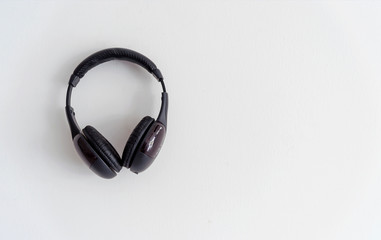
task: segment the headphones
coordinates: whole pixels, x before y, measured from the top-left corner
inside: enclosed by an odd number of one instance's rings
[[[114,178],[123,167],[130,168],[131,171],[137,174],[145,170],[151,165],[158,154],[164,141],[166,133],[167,125],[168,97],[161,72],[151,60],[139,53],[128,49],[120,48],[110,48],[94,53],[81,62],[76,68],[70,78],[68,85],[65,110],[75,148],[81,158],[92,171],[101,177],[106,178]],[[161,100],[161,108],[157,119],[147,116],[140,121],[131,134],[126,144],[121,158],[115,149],[105,137],[92,126],[87,126],[81,131],[76,121],[74,109],[71,106],[71,97],[72,89],[76,87],[82,77],[92,68],[100,64],[112,60],[123,60],[135,63],[146,69],[149,72],[160,82],[163,90]]]

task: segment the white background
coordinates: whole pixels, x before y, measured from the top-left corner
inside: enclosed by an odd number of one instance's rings
[[[381,2],[319,2],[179,1],[147,2],[91,1],[85,2],[1,1],[0,6],[1,49],[0,70],[1,78],[0,99],[0,239],[291,239],[381,239],[381,81]],[[94,52],[109,47],[123,47],[133,49],[151,58],[163,72],[170,98],[168,135],[161,152],[153,165],[144,173],[136,175],[125,169],[113,180],[104,180],[92,173],[79,158],[74,150],[64,112],[64,105],[67,83],[70,75],[79,62]],[[160,85],[143,69],[130,63],[114,61],[97,67],[88,73],[73,92],[73,103],[80,126],[93,125],[108,138],[120,154],[132,129],[146,115],[157,116],[160,104]]]

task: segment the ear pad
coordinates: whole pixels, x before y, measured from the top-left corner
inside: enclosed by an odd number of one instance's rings
[[[94,127],[90,126],[86,126],[83,130],[83,133],[86,137],[89,143],[110,168],[117,172],[119,172],[122,168],[121,164],[121,160],[119,156],[119,155],[115,149],[102,134],[97,131]]]
[[[131,134],[126,144],[122,157],[123,165],[128,168],[129,168],[132,162],[132,159],[136,149],[149,128],[155,120],[149,116],[145,116],[139,123],[135,128]]]

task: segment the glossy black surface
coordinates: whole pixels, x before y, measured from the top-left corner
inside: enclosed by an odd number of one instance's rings
[[[94,53],[80,63],[74,71],[70,78],[66,96],[66,106],[65,110],[75,148],[78,153],[87,166],[98,175],[105,178],[111,178],[116,176],[116,172],[119,172],[120,166],[124,166],[137,173],[143,171],[150,166],[158,154],[165,138],[167,122],[168,102],[168,96],[164,82],[163,75],[153,62],[143,55],[132,50],[120,48],[110,48]],[[113,155],[118,156],[117,152],[113,151],[113,147],[109,144],[107,140],[98,141],[100,138],[93,139],[82,132],[76,121],[74,109],[71,106],[71,99],[72,89],[76,87],[82,77],[92,68],[100,64],[115,59],[129,61],[138,64],[150,72],[160,82],[163,89],[161,107],[156,123],[153,118],[141,134],[131,135],[131,137],[135,137],[135,141],[128,141],[125,150],[128,161],[124,160],[122,161],[116,157],[111,159],[109,155]],[[110,152],[109,149],[116,154]]]
[[[85,163],[88,167],[90,167],[94,161],[98,158],[98,156],[95,152],[82,134],[78,134],[74,137],[73,141],[75,148],[80,157]]]
[[[77,134],[74,138],[73,140],[75,148],[81,158],[90,169],[95,173],[101,177],[106,178],[112,178],[116,176],[116,173],[107,166],[106,164],[99,156],[94,150],[83,135],[81,134]]]
[[[139,173],[145,170],[152,164],[159,152],[161,148],[165,138],[166,130],[165,126],[159,122],[155,121],[152,125],[148,131],[143,141],[138,148],[138,150],[135,155],[132,163],[130,167],[130,170],[135,173]]]
[[[147,155],[152,158],[156,158],[161,148],[165,138],[166,130],[164,125],[158,122],[155,122],[148,132],[144,141],[142,145],[141,150],[142,153]]]

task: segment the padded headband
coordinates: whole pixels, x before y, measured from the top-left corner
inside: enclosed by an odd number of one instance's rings
[[[152,61],[143,55],[139,53],[132,50],[121,48],[109,48],[97,52],[91,55],[81,62],[76,68],[70,78],[66,98],[66,112],[73,137],[78,134],[80,130],[75,118],[74,110],[71,106],[71,94],[72,90],[79,82],[82,77],[91,69],[98,65],[108,61],[115,60],[123,60],[135,63],[146,69],[150,73],[161,83],[163,89],[162,98],[162,104],[159,116],[157,120],[161,122],[166,126],[166,118],[167,112],[168,98],[162,75],[160,71]]]
[[[108,61],[115,60],[123,60],[135,63],[146,69],[149,73],[153,74],[156,79],[160,82],[163,82],[163,77],[160,71],[152,61],[143,55],[139,53],[132,50],[121,48],[108,48],[110,49],[105,49],[97,52],[91,55],[84,60],[77,66],[72,75],[70,79],[69,84],[75,87],[78,83],[81,78],[91,69],[98,65]],[[165,87],[163,90],[165,91]]]

